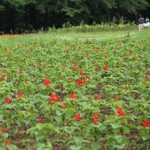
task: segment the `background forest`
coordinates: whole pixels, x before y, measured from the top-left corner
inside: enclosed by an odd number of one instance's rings
[[[122,19],[124,23],[129,22],[133,22],[137,23],[138,14],[142,14],[145,18],[150,16],[150,0],[0,0],[0,33],[7,32],[14,32],[18,33],[26,31],[32,31],[37,30],[42,28],[47,29],[50,27],[57,27],[55,28],[63,27],[64,24],[74,25],[87,24],[97,24],[114,22],[115,23],[119,23]]]

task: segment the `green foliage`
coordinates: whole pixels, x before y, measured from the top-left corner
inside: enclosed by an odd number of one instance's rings
[[[112,34],[113,38],[105,39],[95,39],[97,33],[92,33],[93,39],[88,39],[89,33],[81,33],[86,38],[80,38],[76,32],[76,37],[69,37],[69,32],[62,34],[57,30],[54,32],[24,35],[4,35],[0,36],[0,125],[0,149],[4,149],[8,148],[11,150],[25,149],[50,150],[55,149],[90,150],[109,149],[113,150],[120,149],[148,149],[150,137],[149,131],[150,127],[150,118],[149,114],[150,102],[150,80],[149,76],[150,72],[150,65],[149,40],[150,36],[149,29],[143,30],[130,33],[130,37],[126,36],[127,32],[123,36],[121,31],[116,31],[119,36],[115,36],[110,32],[103,32],[104,36]],[[98,37],[102,36],[102,31],[101,33]]]

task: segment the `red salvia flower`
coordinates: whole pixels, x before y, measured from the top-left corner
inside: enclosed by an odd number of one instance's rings
[[[108,58],[108,54],[107,53],[104,57],[104,58]]]
[[[7,147],[5,147],[5,150],[9,150],[9,148]]]
[[[18,90],[16,98],[23,98],[26,97],[22,94],[20,90]]]
[[[63,110],[64,109],[66,108],[66,104],[64,102],[62,105]]]
[[[74,71],[77,71],[77,64],[78,63],[74,62]]]
[[[80,70],[80,75],[83,76],[84,76],[83,70],[81,68]]]
[[[9,144],[9,140],[5,140],[5,145],[8,145]]]
[[[96,94],[94,97],[95,100],[100,100],[101,98],[101,96]]]
[[[98,123],[99,119],[99,115],[96,113],[95,112],[92,119],[94,124],[96,125]]]
[[[75,95],[75,94],[73,90],[70,95],[70,98],[75,100],[76,102],[77,98]]]
[[[86,53],[86,57],[90,56],[89,55],[87,51]]]
[[[108,66],[104,66],[103,69],[103,70],[107,71],[105,70],[108,70]]]
[[[82,118],[80,114],[80,112],[78,112],[75,114],[74,121],[80,121]]]
[[[6,97],[6,103],[9,104],[13,101],[9,98],[7,97]]]
[[[122,108],[118,106],[116,114],[119,116],[125,116],[125,114]]]
[[[45,86],[49,86],[51,84],[49,79],[48,78],[47,76],[43,83]]]
[[[81,81],[80,77],[76,83],[79,87],[86,85],[87,81],[86,82],[86,78],[82,80]]]
[[[94,70],[97,72],[100,70],[99,66],[98,68],[97,66]]]
[[[125,86],[125,90],[128,91],[129,90],[128,86]]]
[[[0,131],[2,132],[6,132],[6,128],[2,128]]]
[[[145,119],[141,120],[143,121],[143,126],[145,127],[149,127],[150,130],[150,121],[149,121]]]
[[[149,76],[148,78],[148,74],[146,74],[145,79],[148,80]]]
[[[22,70],[21,69],[17,72],[20,74],[22,74]]]
[[[39,124],[40,123],[43,123],[43,119],[41,118],[37,120]]]
[[[61,100],[62,99],[58,96],[52,93],[50,93],[50,104],[54,104],[56,102],[60,102]]]
[[[66,49],[66,53],[69,53],[69,51],[70,50]]]
[[[114,96],[115,101],[117,101],[118,103],[119,100],[117,96]]]

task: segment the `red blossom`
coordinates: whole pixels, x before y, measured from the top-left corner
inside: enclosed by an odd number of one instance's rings
[[[21,69],[17,72],[20,74],[22,74],[22,70]]]
[[[16,96],[16,98],[24,98],[25,97],[21,92],[19,89]]]
[[[117,96],[114,96],[115,101],[117,101],[118,103],[119,100]]]
[[[96,113],[95,112],[92,119],[94,124],[96,125],[98,123],[99,119],[99,115]]]
[[[79,78],[77,82],[75,83],[80,87],[86,85],[87,81],[86,82],[86,78],[82,79]]]
[[[145,79],[148,80],[149,76],[148,78],[148,74],[146,74]]]
[[[107,71],[108,70],[108,66],[105,66],[104,65],[103,70]]]
[[[118,106],[116,114],[119,116],[125,116],[125,114],[123,110],[120,106]]]
[[[101,98],[101,96],[96,94],[94,97],[95,100],[100,100]]]
[[[50,104],[54,104],[56,102],[60,102],[61,100],[61,98],[59,96],[52,93],[50,93]]]
[[[48,78],[47,76],[43,83],[45,86],[49,86],[51,84],[49,79]]]
[[[86,51],[86,57],[90,56],[89,55],[88,51],[87,53]]]
[[[39,124],[40,123],[43,123],[43,119],[41,118],[37,120]]]
[[[0,131],[2,132],[6,132],[6,128],[2,128]]]
[[[66,49],[66,53],[69,53],[69,51],[70,50]]]
[[[6,103],[9,104],[13,101],[9,98],[7,97],[6,97]]]
[[[75,99],[76,101],[77,97],[75,95],[74,91],[72,91],[70,95],[71,100],[72,99]]]
[[[5,140],[5,145],[8,145],[9,144],[9,140]]]
[[[74,62],[74,71],[77,71],[77,64],[78,63]]]
[[[80,114],[80,112],[77,112],[75,115],[74,119],[72,120],[76,121],[80,121],[82,118]]]
[[[100,67],[95,67],[94,69],[97,73],[100,69]]]
[[[5,150],[9,150],[9,148],[7,147],[5,147]]]
[[[107,53],[104,57],[104,58],[108,58],[108,54]]]
[[[63,110],[64,109],[66,108],[66,104],[64,102],[62,105]]]
[[[145,119],[141,120],[143,121],[143,126],[145,127],[149,127],[150,130],[150,121],[149,121]]]
[[[129,87],[127,86],[125,86],[125,90],[128,91],[129,89]]]
[[[80,70],[80,75],[83,76],[84,76],[83,70],[81,68]]]

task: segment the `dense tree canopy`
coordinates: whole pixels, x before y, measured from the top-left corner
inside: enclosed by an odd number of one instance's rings
[[[98,23],[107,22],[111,22],[115,17],[117,22],[122,16],[127,21],[135,21],[138,13],[144,12],[145,17],[150,15],[150,13],[148,10],[150,7],[150,0],[122,0],[124,1],[116,0],[60,0],[6,0],[0,0],[0,32],[7,31],[8,33],[11,29],[13,31],[20,32],[26,30],[30,30],[39,29],[42,27],[46,28],[54,26],[57,27],[62,27],[63,23],[70,22],[70,24],[75,25],[82,23],[92,24],[94,22]]]

